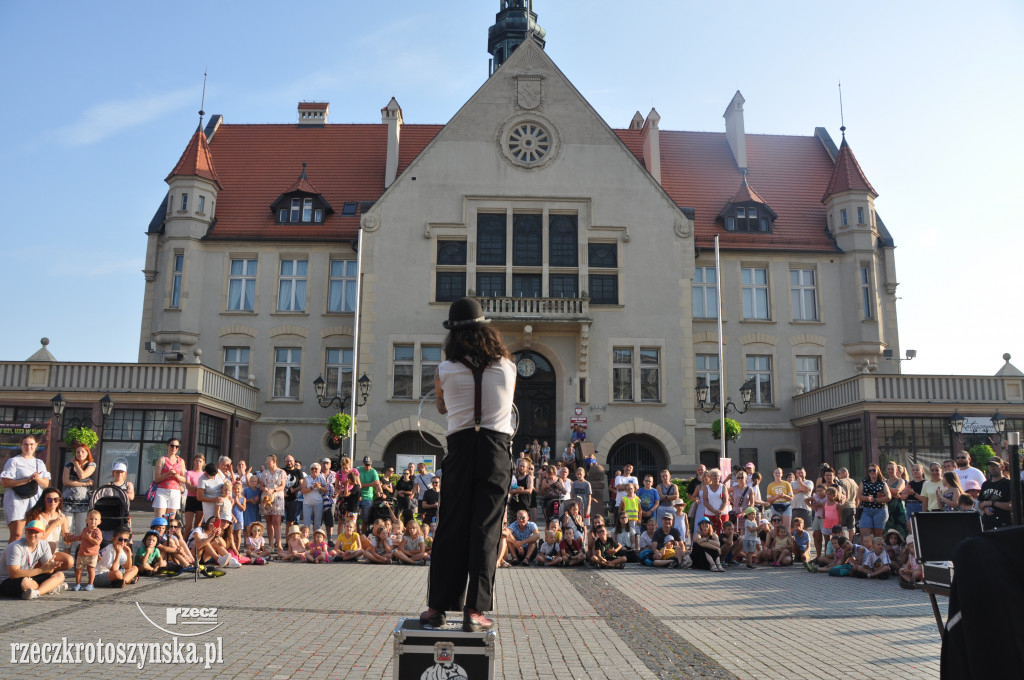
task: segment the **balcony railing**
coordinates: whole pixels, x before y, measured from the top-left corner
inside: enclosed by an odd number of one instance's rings
[[[63,393],[85,392],[110,393],[116,401],[116,393],[198,394],[251,411],[255,411],[258,389],[231,378],[220,372],[199,364],[155,364],[40,362],[0,362],[0,390]]]
[[[990,403],[995,404],[1021,400],[1023,378],[1017,377],[910,375],[859,375],[808,392],[794,397],[795,417],[799,418],[840,408],[861,402],[944,403]]]
[[[477,297],[486,316],[495,319],[525,319],[567,321],[585,321],[590,319],[589,310],[589,300],[581,298],[543,298],[521,297]]]

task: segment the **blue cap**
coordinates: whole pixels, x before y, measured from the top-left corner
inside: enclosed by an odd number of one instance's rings
[[[700,524],[706,523],[711,524],[711,520],[707,517],[703,515],[698,522],[698,526]]]
[[[168,520],[162,517],[158,517],[153,519],[151,523],[151,527],[158,526],[168,526]]]

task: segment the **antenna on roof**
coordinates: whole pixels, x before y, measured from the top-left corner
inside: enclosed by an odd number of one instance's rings
[[[302,171],[300,175],[300,178],[306,178],[306,170],[307,164],[304,160],[304,162],[302,162]]]
[[[844,140],[845,138],[845,131],[846,129],[844,119],[842,102],[841,81],[838,82],[839,96],[840,109],[841,121],[841,127],[840,129]]]
[[[205,109],[205,90],[207,78],[207,68],[204,67],[204,80],[202,92],[201,107],[199,111],[200,121],[200,128],[202,128],[203,117],[205,114],[204,107]]]

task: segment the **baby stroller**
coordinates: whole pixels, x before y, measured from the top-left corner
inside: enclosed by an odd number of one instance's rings
[[[112,541],[113,532],[123,526],[131,526],[130,505],[126,491],[112,484],[108,484],[95,489],[90,499],[89,509],[98,511],[101,515],[100,528],[103,535],[103,548]]]

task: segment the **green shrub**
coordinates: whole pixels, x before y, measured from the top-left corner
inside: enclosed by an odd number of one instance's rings
[[[338,413],[333,415],[328,419],[327,428],[336,436],[343,439],[349,437],[355,428],[355,424],[353,423],[350,415],[345,413]]]
[[[987,461],[996,455],[992,447],[986,444],[977,444],[970,449],[969,453],[971,457],[971,465],[984,471],[987,469]]]
[[[726,437],[727,441],[736,441],[740,438],[741,428],[738,422],[727,417],[725,420]],[[712,432],[713,436],[716,440],[721,438],[721,419],[716,419],[712,425]]]

